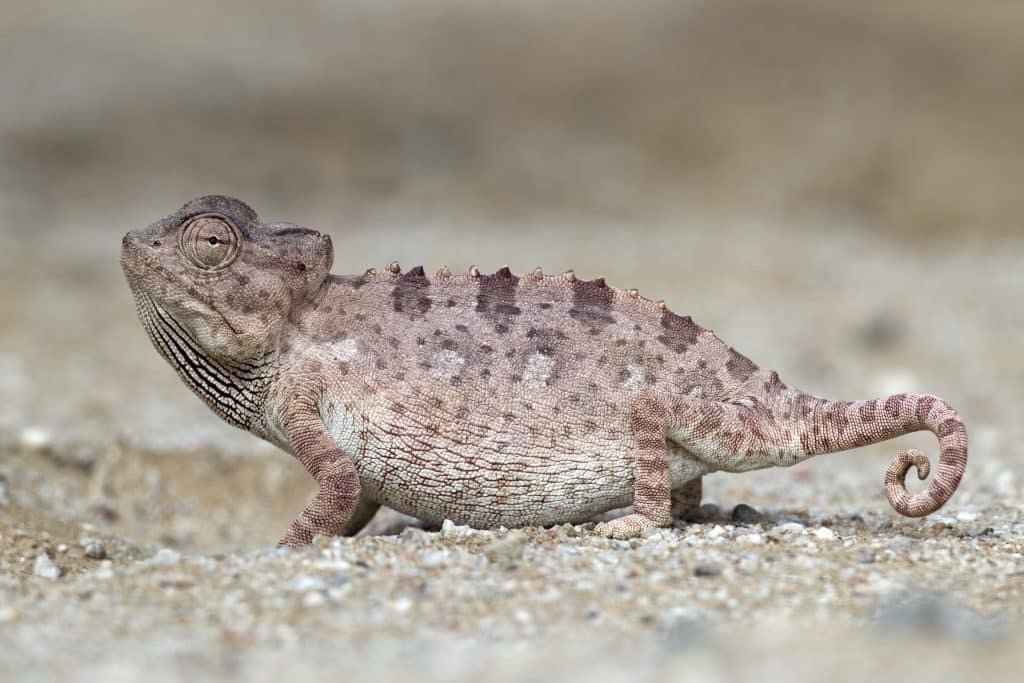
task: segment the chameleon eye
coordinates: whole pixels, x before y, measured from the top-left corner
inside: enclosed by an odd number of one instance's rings
[[[195,217],[185,224],[182,234],[181,247],[184,254],[195,267],[205,270],[216,270],[226,267],[233,261],[239,250],[240,238],[237,228],[225,217],[214,214],[204,214]]]

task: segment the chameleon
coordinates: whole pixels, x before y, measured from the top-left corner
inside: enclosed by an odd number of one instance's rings
[[[967,435],[963,421],[949,404],[932,394],[902,393],[874,400],[832,401],[790,387],[687,316],[676,315],[664,303],[573,274],[545,275],[539,269],[517,276],[506,266],[489,275],[474,267],[457,276],[444,267],[429,277],[420,265],[404,272],[398,264],[353,275],[331,275],[334,247],[328,234],[287,222],[263,223],[249,205],[228,196],[210,195],[191,200],[173,214],[122,238],[121,263],[147,336],[188,387],[220,417],[294,455],[317,483],[316,493],[280,539],[281,546],[304,546],[318,535],[354,535],[384,505],[437,526],[445,520],[479,529],[583,523],[607,511],[632,506],[625,515],[598,524],[593,531],[611,538],[633,538],[653,528],[670,526],[687,510],[700,504],[704,475],[797,464],[814,455],[860,447],[920,430],[932,431],[940,443],[939,465],[926,489],[910,494],[904,482],[911,467],[925,480],[931,465],[921,450],[903,450],[891,462],[884,477],[885,493],[894,511],[913,518],[928,515],[944,505],[957,488],[967,463]]]

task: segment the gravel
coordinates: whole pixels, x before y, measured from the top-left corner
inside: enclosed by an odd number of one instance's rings
[[[218,422],[150,349],[116,266],[117,237],[109,226],[58,233],[74,250],[32,248],[0,238],[0,313],[13,322],[0,328],[0,525],[0,680],[281,680],[552,680],[571,676],[594,681],[688,677],[697,680],[1008,680],[1024,669],[1024,435],[1018,423],[1024,317],[1015,314],[1024,295],[1017,242],[927,252],[855,233],[832,232],[828,240],[759,223],[704,232],[653,224],[622,239],[617,227],[586,226],[587,240],[552,241],[545,231],[545,265],[565,265],[669,301],[796,386],[838,397],[858,397],[901,386],[936,392],[962,410],[971,432],[971,462],[959,492],[936,516],[904,519],[888,509],[881,481],[891,457],[905,446],[936,453],[929,435],[813,460],[794,468],[708,476],[703,505],[685,522],[625,542],[603,539],[587,523],[543,529],[479,531],[447,521],[439,530],[417,528],[410,519],[384,509],[359,538],[325,539],[302,551],[274,550],[276,540],[315,489],[301,465],[267,445]],[[703,256],[683,268],[649,261],[663,243]],[[880,312],[902,321],[898,335],[854,333]],[[492,258],[531,267],[541,249],[527,231],[522,250]],[[449,249],[419,241],[417,261],[439,264],[454,258]],[[339,273],[386,259],[340,249]],[[469,229],[460,248],[477,255],[489,244]],[[364,248],[382,237],[334,231]],[[938,271],[947,287],[940,307],[931,286]],[[419,238],[411,227],[395,244]],[[9,257],[28,252],[40,262]]]

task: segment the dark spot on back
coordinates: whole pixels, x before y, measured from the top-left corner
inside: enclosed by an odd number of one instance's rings
[[[422,268],[411,270],[400,277],[391,294],[392,304],[395,311],[401,313],[405,313],[414,318],[422,317],[432,306],[432,299],[424,293],[431,283],[423,274]]]
[[[519,280],[516,276],[509,274],[484,275],[480,278],[475,310],[479,314],[484,315],[496,322],[500,321],[506,324],[510,322],[509,318],[520,314],[521,310],[516,304],[516,291]]]
[[[679,316],[669,310],[665,310],[660,321],[663,333],[657,337],[658,341],[676,353],[683,354],[696,342],[702,330],[689,316]]]
[[[769,395],[774,395],[780,393],[787,388],[786,386],[781,380],[777,372],[772,371],[769,377],[766,381],[764,385],[765,392]]]
[[[742,382],[747,380],[758,368],[752,361],[730,347],[729,354],[729,358],[726,364],[726,368],[733,377]]]
[[[592,281],[577,281],[572,284],[573,296],[572,307],[569,312],[570,317],[592,326],[601,327],[614,323],[615,319],[610,312],[615,291],[605,285],[603,279],[599,279]]]

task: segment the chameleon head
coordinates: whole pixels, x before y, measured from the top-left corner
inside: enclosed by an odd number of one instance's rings
[[[165,347],[173,341],[197,344],[209,356],[239,360],[263,357],[276,347],[283,325],[294,308],[314,299],[328,276],[334,256],[330,237],[289,223],[262,224],[253,210],[241,201],[223,196],[207,196],[192,200],[175,213],[143,229],[127,233],[122,242],[121,263],[137,303],[139,317],[164,356],[174,351]],[[177,339],[166,336],[175,332]]]

